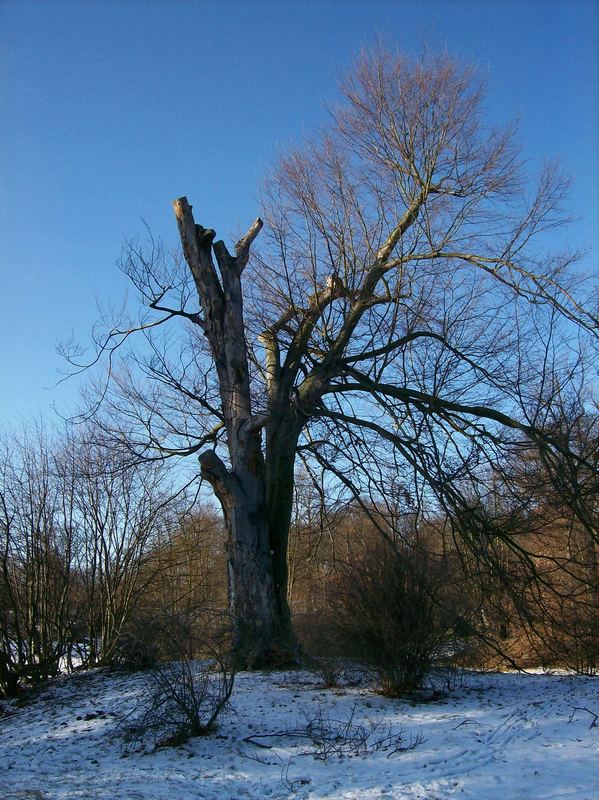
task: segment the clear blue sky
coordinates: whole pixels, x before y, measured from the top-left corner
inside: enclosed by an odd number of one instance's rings
[[[256,216],[259,184],[277,152],[325,120],[324,104],[336,100],[338,81],[360,48],[379,36],[407,51],[441,47],[478,66],[488,77],[490,116],[499,122],[520,118],[520,139],[532,163],[557,155],[575,180],[571,211],[581,218],[571,230],[571,243],[593,248],[585,264],[591,270],[599,252],[599,0],[446,0],[439,2],[396,0],[261,0],[133,1],[84,0],[35,2],[0,0],[0,425],[40,415],[51,418],[53,399],[63,406],[77,392],[76,380],[54,390],[62,363],[54,348],[73,333],[84,341],[97,314],[96,299],[118,305],[127,284],[115,267],[123,239],[142,232],[142,217],[164,240],[176,244],[176,229],[169,201],[187,194],[199,219],[225,237],[242,229]]]

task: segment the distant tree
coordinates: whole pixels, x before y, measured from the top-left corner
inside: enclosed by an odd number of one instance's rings
[[[164,464],[152,462],[127,463],[92,439],[92,427],[48,435],[41,431],[26,431],[19,437],[7,434],[0,448],[0,694],[14,692],[20,684],[39,683],[82,660],[89,665],[110,662],[120,638],[164,567],[153,559],[155,544],[178,526],[184,491],[174,491],[166,479]]]
[[[520,543],[531,559],[539,588],[533,600],[534,612],[539,621],[534,630],[537,651],[541,653],[543,663],[563,664],[582,672],[595,673],[599,668],[599,417],[590,404],[584,405],[579,397],[565,399],[556,395],[552,411],[552,436],[563,443],[562,451],[556,454],[530,453],[505,471],[512,479],[509,483],[504,480],[504,497],[517,496],[525,499],[526,515],[524,525],[526,532]],[[526,599],[530,592],[521,592]]]
[[[176,526],[180,504],[175,491],[166,480],[164,464],[151,462],[131,464],[121,462],[109,449],[86,440],[90,434],[88,430],[71,453],[76,460],[71,472],[74,476],[71,505],[76,531],[73,540],[73,561],[77,568],[78,582],[80,636],[88,644],[86,657],[89,664],[110,663],[123,633],[127,630],[127,625],[160,574],[160,565],[154,562],[152,554],[157,542]]]
[[[39,431],[16,438],[6,438],[0,451],[0,695],[14,693],[20,682],[33,683],[45,680],[58,672],[61,659],[67,655],[71,639],[71,588],[73,581],[73,528],[68,483],[63,480],[62,452],[55,442]]]
[[[150,579],[143,595],[143,608],[148,615],[159,613],[174,615],[194,613],[196,609],[209,607],[223,611],[227,609],[225,543],[223,522],[215,509],[206,509],[196,505],[191,513],[181,518],[176,525],[168,528],[154,542],[142,571],[142,575],[147,574]]]
[[[455,516],[463,541],[476,546],[481,520],[477,495],[508,452],[532,446],[554,456],[568,451],[568,443],[554,438],[547,424],[552,385],[577,382],[580,362],[569,357],[584,336],[597,337],[598,319],[575,270],[576,251],[548,252],[547,244],[567,221],[562,206],[569,184],[554,163],[546,165],[532,191],[515,147],[512,129],[490,129],[482,120],[483,89],[475,74],[444,55],[413,60],[380,50],[360,58],[343,87],[344,99],[321,136],[283,158],[265,188],[263,243],[249,267],[250,251],[263,225],[258,218],[231,252],[212,230],[197,223],[185,196],[173,201],[184,258],[167,256],[154,240],[148,248],[131,243],[122,264],[148,309],[141,319],[97,333],[98,355],[109,353],[112,380],[102,388],[103,427],[140,459],[198,454],[202,475],[218,496],[226,522],[230,604],[236,621],[236,642],[241,661],[252,664],[275,663],[295,654],[295,645],[287,597],[289,536],[297,458],[318,465],[358,500],[386,466],[404,486],[406,501],[423,513],[429,507]],[[142,330],[146,342],[117,367],[115,351]]]

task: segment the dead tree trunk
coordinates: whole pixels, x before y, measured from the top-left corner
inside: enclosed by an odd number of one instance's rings
[[[218,377],[221,405],[229,459],[228,467],[213,449],[200,454],[201,473],[212,487],[222,506],[228,534],[229,601],[235,628],[235,650],[241,663],[251,666],[290,661],[296,650],[286,596],[287,581],[286,546],[291,512],[293,481],[293,456],[299,432],[289,431],[282,436],[281,416],[252,413],[250,375],[244,324],[241,274],[247,262],[251,244],[262,227],[259,218],[236,246],[236,255],[232,256],[222,241],[213,243],[215,232],[196,224],[188,200],[183,197],[173,202],[185,257],[194,279],[202,310],[202,328],[210,346]],[[273,466],[267,464],[262,448],[262,430],[267,427]]]

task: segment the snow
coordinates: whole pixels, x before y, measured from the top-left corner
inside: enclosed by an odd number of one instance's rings
[[[599,796],[599,723],[594,725],[594,714],[599,714],[599,679],[561,674],[468,673],[453,690],[423,696],[424,701],[384,698],[365,685],[323,690],[316,676],[306,672],[244,673],[238,675],[231,703],[214,734],[174,747],[138,753],[124,742],[118,720],[135,706],[144,690],[145,674],[129,675],[92,671],[64,677],[28,701],[4,703],[0,709],[0,797],[4,800],[62,800],[69,798],[108,800],[320,800],[444,800],[449,797],[470,800],[598,800]],[[305,731],[309,720],[332,727],[346,722],[346,732],[362,733],[361,748],[354,754],[333,741],[330,754],[323,745],[315,745]]]

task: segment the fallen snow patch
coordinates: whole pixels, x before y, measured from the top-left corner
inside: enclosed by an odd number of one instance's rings
[[[460,687],[429,703],[385,699],[364,686],[324,691],[310,673],[243,673],[238,675],[230,706],[213,736],[194,739],[179,747],[151,752],[128,752],[119,721],[137,704],[144,689],[144,675],[118,675],[95,671],[65,677],[25,703],[4,703],[0,712],[0,797],[4,800],[225,800],[383,800],[444,800],[455,797],[470,800],[593,800],[599,799],[599,729],[592,716],[599,713],[599,680],[568,675],[468,673]]]

